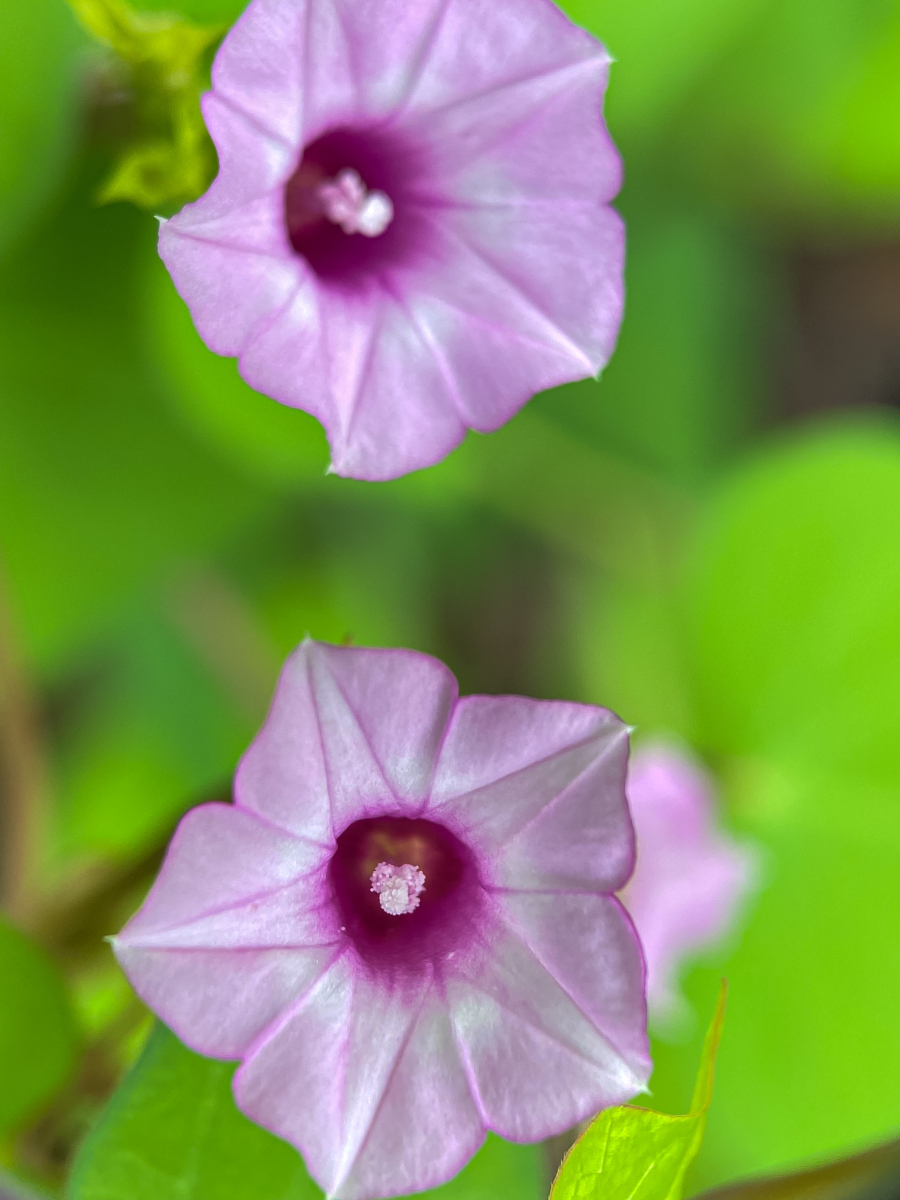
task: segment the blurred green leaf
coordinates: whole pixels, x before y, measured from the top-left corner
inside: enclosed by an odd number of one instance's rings
[[[893,15],[879,32],[868,54],[849,72],[842,72],[833,96],[810,131],[810,140],[831,175],[851,194],[866,197],[877,207],[883,203],[890,216],[896,217],[900,190],[900,138],[896,135],[900,124],[900,5],[895,5]]]
[[[0,1101],[0,1134],[8,1133],[37,1113],[59,1090],[74,1070],[77,1051],[77,1036],[74,1016],[62,977],[45,953],[28,937],[0,918]]]
[[[895,0],[771,0],[759,11],[753,25],[698,83],[673,126],[670,153],[678,173],[734,207],[761,209],[778,217],[887,219],[894,225],[900,214],[900,149],[895,131],[900,110],[900,14]]]
[[[895,786],[881,791],[883,821],[874,822],[871,788],[854,777],[811,778],[772,769],[767,787],[762,778],[742,797],[755,808],[754,835],[767,851],[767,881],[737,948],[712,966],[695,969],[685,982],[685,992],[695,1007],[706,1003],[718,973],[727,970],[731,989],[729,1035],[718,1065],[716,1099],[694,1178],[697,1186],[712,1186],[763,1172],[784,1171],[822,1162],[891,1136],[900,1124],[900,1100],[895,1082],[900,1074],[900,1049],[896,1036],[900,965],[896,935],[898,921],[897,864],[900,853],[900,825]],[[690,1047],[676,1047],[661,1054],[656,1046],[655,1093],[669,1080],[668,1091],[679,1067],[683,1080],[691,1055]],[[822,811],[843,815],[831,829]]]
[[[900,1125],[900,1048],[896,1036],[900,965],[896,934],[900,913],[897,866],[900,849],[900,805],[897,798],[900,742],[900,432],[895,419],[831,423],[783,441],[748,461],[709,501],[684,594],[698,742],[718,765],[732,819],[753,833],[766,851],[768,877],[739,943],[713,966],[701,967],[686,980],[686,993],[695,1005],[707,1003],[718,973],[727,972],[731,986],[729,1037],[719,1062],[716,1104],[697,1167],[697,1181],[710,1186],[741,1175],[799,1167],[887,1137]],[[669,1104],[689,1069],[691,1047],[658,1049],[654,1090]]]
[[[635,726],[639,737],[649,733],[674,734],[690,742],[695,733],[695,703],[681,612],[676,591],[677,542],[669,556],[660,546],[655,573],[649,566],[641,578],[613,577],[601,572],[580,572],[569,593],[568,622],[577,645],[576,666],[581,699],[613,708]],[[676,529],[672,537],[681,540]]]
[[[80,54],[85,41],[70,13],[59,0],[21,0],[0,5],[0,235],[0,251],[5,251],[42,209],[47,196],[61,180],[62,171],[71,152],[73,136],[79,112],[76,90],[79,79]]]
[[[629,257],[626,271],[627,303],[619,344],[600,381],[587,380],[543,395],[531,406],[595,444],[637,460],[645,466],[686,482],[697,482],[727,457],[756,423],[763,406],[766,382],[759,346],[782,309],[781,283],[769,264],[768,252],[743,231],[698,209],[642,203],[626,205],[629,236]]]
[[[563,6],[575,21],[589,29],[606,44],[614,58],[608,104],[609,118],[614,134],[629,139],[656,131],[669,117],[674,106],[701,72],[738,37],[751,18],[765,5],[765,0],[563,0]]]
[[[164,1026],[157,1025],[139,1062],[127,1077],[78,1155],[67,1194],[69,1200],[234,1200],[320,1200],[322,1193],[308,1175],[295,1149],[249,1121],[235,1108],[230,1083],[236,1066],[202,1058],[186,1049]],[[542,1189],[539,1147],[519,1147],[490,1136],[486,1145],[455,1180],[423,1195],[439,1200],[540,1200]]]
[[[504,1141],[492,1134],[488,1134],[485,1144],[465,1168],[454,1179],[439,1187],[418,1195],[429,1200],[543,1200],[546,1195],[541,1145],[517,1145]]]
[[[77,1156],[66,1195],[72,1200],[234,1200],[311,1200],[322,1195],[307,1174],[299,1155],[288,1145],[249,1121],[235,1107],[230,1085],[235,1065],[202,1058],[186,1049],[164,1026],[157,1025],[138,1063],[127,1076]]]
[[[124,89],[131,97],[134,126],[119,153],[115,168],[97,195],[101,203],[126,199],[148,210],[197,198],[206,188],[215,174],[215,156],[200,113],[199,96],[205,82],[207,51],[226,32],[223,25],[201,26],[171,14],[138,12],[122,0],[67,0],[86,30],[116,55],[117,89]]]
[[[311,480],[322,481],[330,457],[323,429],[312,416],[257,393],[239,377],[236,359],[220,357],[206,348],[161,261],[149,262],[142,299],[145,305],[145,329],[150,356],[156,361],[166,395],[187,424],[237,467],[268,482],[295,488]]]
[[[615,1107],[604,1110],[580,1137],[564,1160],[551,1191],[552,1200],[681,1200],[686,1173],[700,1147],[712,1094],[714,1065],[724,1017],[726,989],[723,981],[715,1012],[706,1036],[689,1114],[676,1116],[629,1106]]]
[[[0,288],[0,543],[27,653],[45,663],[72,651],[110,622],[117,608],[138,587],[199,556],[208,555],[271,508],[272,496],[241,474],[229,469],[174,420],[164,401],[135,321],[136,287],[146,256],[154,255],[155,222],[126,205],[95,209],[86,197],[93,181],[85,174],[80,187],[28,247],[7,264]]]
[[[699,538],[692,591],[696,678],[704,742],[719,753],[798,761],[818,771],[834,770],[895,783],[900,771],[900,481],[900,425],[888,419],[826,428],[818,435],[786,443],[737,474],[712,507]]]
[[[226,788],[239,756],[255,731],[254,724],[224,690],[200,655],[171,624],[145,604],[123,618],[117,637],[96,650],[106,667],[104,675],[78,705],[74,724],[59,751],[58,785],[61,795],[59,834],[64,851],[123,854],[132,851],[148,839],[159,839],[187,807]],[[200,613],[197,618],[213,621],[215,614]]]

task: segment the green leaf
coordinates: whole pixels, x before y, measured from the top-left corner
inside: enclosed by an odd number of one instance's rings
[[[35,942],[4,921],[0,920],[0,1109],[0,1134],[10,1132],[36,1114],[59,1090],[73,1071],[77,1052],[77,1036],[74,1016],[64,982],[55,966]]]
[[[719,754],[752,755],[803,763],[819,772],[829,769],[891,782],[900,774],[900,564],[896,533],[900,523],[900,424],[893,419],[826,426],[820,433],[780,445],[735,475],[710,508],[699,535],[691,593],[695,663],[704,742]]]
[[[715,1012],[706,1036],[690,1109],[686,1115],[671,1115],[628,1106],[605,1109],[578,1140],[563,1162],[551,1193],[551,1200],[637,1200],[681,1200],[686,1172],[696,1156],[702,1140],[712,1094],[714,1065],[723,1022],[726,990],[723,981]]]
[[[205,82],[208,50],[226,32],[223,25],[201,26],[170,14],[137,12],[122,0],[68,0],[86,30],[115,53],[123,78],[116,81],[116,88],[131,95],[135,128],[119,153],[116,166],[97,196],[102,203],[127,199],[141,207],[153,210],[200,196],[215,174],[215,157],[199,108],[199,94]]]
[[[186,1049],[165,1027],[157,1024],[138,1063],[124,1081],[77,1156],[67,1194],[70,1200],[234,1200],[314,1200],[322,1195],[308,1175],[296,1151],[243,1116],[234,1105],[230,1082],[236,1066],[203,1058]]]

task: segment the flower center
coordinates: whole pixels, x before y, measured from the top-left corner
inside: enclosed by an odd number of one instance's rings
[[[402,972],[420,970],[425,962],[439,962],[468,943],[483,902],[475,861],[467,846],[441,824],[422,818],[383,816],[357,820],[340,834],[328,872],[343,926],[360,955],[374,967]]]
[[[317,191],[324,213],[328,220],[338,225],[348,234],[360,233],[367,237],[378,237],[387,229],[393,219],[394,211],[392,202],[385,192],[377,190],[368,191],[359,173],[354,168],[345,168],[332,180],[320,184]]]
[[[304,147],[298,166],[286,181],[283,194],[285,230],[291,248],[321,280],[340,287],[365,288],[395,268],[432,255],[430,228],[410,204],[410,190],[423,171],[420,152],[392,133],[374,129],[337,128],[320,135]]]
[[[381,861],[371,875],[371,891],[379,895],[380,906],[384,912],[394,916],[412,913],[420,905],[420,894],[425,888],[425,874],[415,866],[408,864],[397,866]]]

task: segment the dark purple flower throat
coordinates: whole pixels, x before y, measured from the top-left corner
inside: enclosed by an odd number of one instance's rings
[[[320,279],[341,283],[357,283],[409,258],[423,238],[421,224],[409,211],[410,186],[417,157],[403,140],[382,130],[369,129],[362,131],[340,128],[321,135],[305,148],[299,165],[284,188],[285,219],[290,243],[295,252],[305,258]]]
[[[363,958],[375,967],[415,971],[429,961],[436,963],[464,945],[478,907],[480,889],[473,856],[466,846],[445,827],[428,819],[385,816],[354,821],[339,837],[330,868],[330,877],[345,928]],[[416,911],[395,915],[385,911],[372,887],[372,873],[383,863],[398,867],[409,864],[418,868],[426,878]]]

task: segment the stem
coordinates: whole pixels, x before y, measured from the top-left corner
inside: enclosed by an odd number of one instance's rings
[[[17,921],[27,925],[35,907],[44,831],[46,780],[40,724],[31,689],[17,649],[13,620],[3,582],[0,576],[0,907]]]

